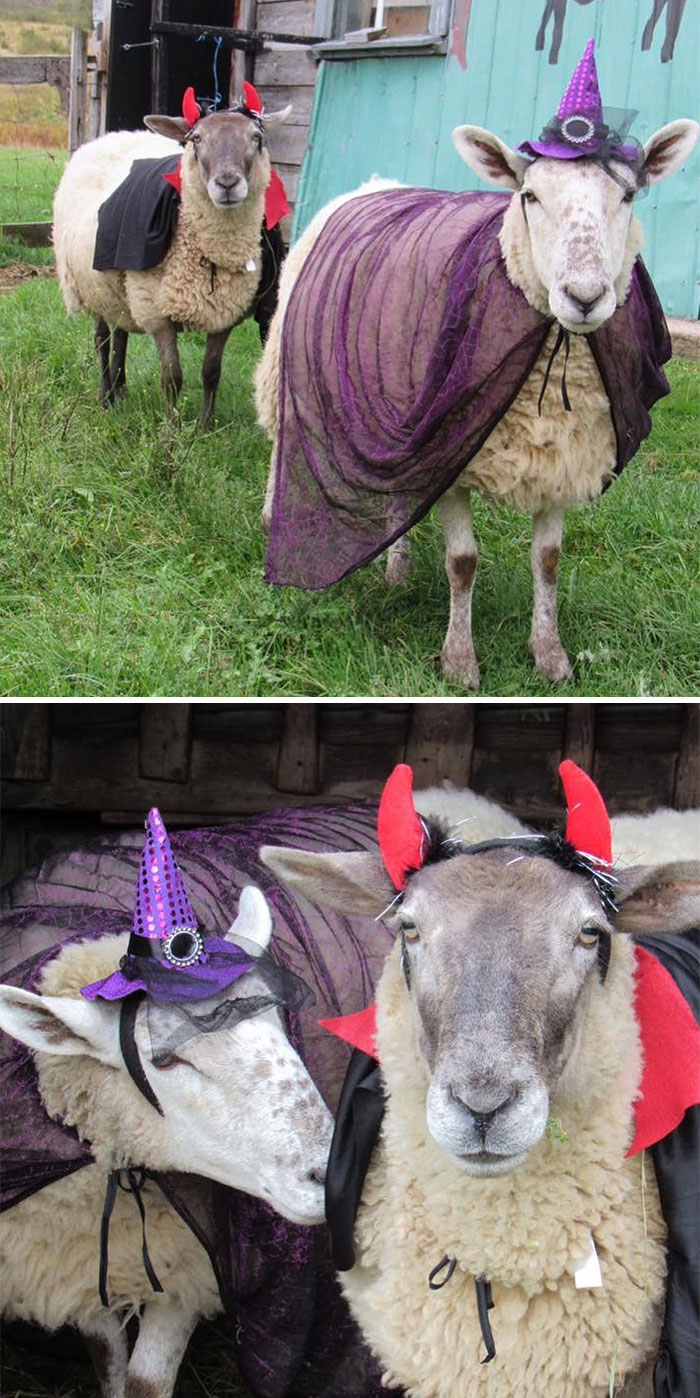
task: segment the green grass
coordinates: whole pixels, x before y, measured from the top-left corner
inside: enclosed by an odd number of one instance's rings
[[[260,349],[252,321],[235,330],[226,353],[216,429],[203,436],[194,428],[200,401],[201,336],[182,337],[185,388],[178,422],[167,421],[161,404],[155,349],[143,336],[129,344],[129,396],[116,410],[100,412],[90,324],[65,317],[57,284],[35,279],[3,297],[0,340],[0,692],[11,695],[451,696],[460,693],[442,679],[438,659],[446,625],[448,597],[439,524],[430,517],[415,530],[415,567],[409,583],[393,591],[385,588],[381,559],[321,594],[273,588],[263,582],[265,543],[259,524],[269,448],[255,424],[249,377]],[[596,508],[570,513],[566,527],[560,589],[561,631],[576,668],[577,682],[555,688],[535,673],[527,652],[531,595],[528,518],[477,503],[476,524],[481,547],[474,622],[484,695],[688,696],[698,691],[697,602],[700,369],[678,360],[670,366],[674,394],[655,408],[655,430],[642,452]]]
[[[33,222],[51,221],[53,195],[67,158],[67,152],[62,149],[40,149],[0,146],[0,223]]]

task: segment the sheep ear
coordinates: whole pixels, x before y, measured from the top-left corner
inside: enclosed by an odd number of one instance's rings
[[[287,120],[293,109],[292,105],[288,104],[285,108],[278,111],[269,113],[265,112],[263,115],[263,122],[266,130],[278,125]]]
[[[615,920],[616,929],[623,932],[665,934],[684,931],[700,926],[700,861],[689,861],[650,868],[638,866],[625,870],[615,869],[616,878],[615,895],[621,906]]]
[[[272,931],[272,919],[269,907],[260,889],[253,885],[247,885],[241,892],[237,916],[226,935],[226,939],[239,944],[243,942],[253,955],[258,955],[267,949]]]
[[[313,903],[330,906],[335,910],[366,915],[375,917],[383,911],[396,895],[379,853],[316,853],[311,851],[265,846],[260,851],[261,859],[278,877],[306,896]]]
[[[700,126],[695,120],[681,119],[665,125],[650,138],[644,146],[644,173],[649,183],[658,182],[677,170],[691,153],[696,143],[700,130]]]
[[[155,133],[176,141],[182,144],[191,128],[183,117],[174,117],[157,114],[144,116],[144,123],[147,128]]]
[[[110,1006],[75,998],[58,996],[41,996],[10,985],[0,985],[0,1028],[32,1049],[58,1055],[88,1055],[110,1065],[117,1065],[120,1061],[117,1012]]]
[[[462,126],[454,129],[452,133],[453,142],[458,153],[468,166],[481,178],[493,183],[513,189],[520,188],[525,170],[530,162],[512,150],[486,129],[475,126]]]

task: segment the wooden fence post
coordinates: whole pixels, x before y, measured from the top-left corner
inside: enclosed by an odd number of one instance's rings
[[[68,149],[70,155],[83,143],[85,124],[85,102],[87,67],[87,48],[85,36],[81,30],[74,26],[71,31],[70,76],[68,124]]]

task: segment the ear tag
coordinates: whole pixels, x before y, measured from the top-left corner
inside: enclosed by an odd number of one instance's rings
[[[575,1270],[574,1277],[576,1289],[588,1289],[601,1288],[603,1284],[602,1274],[599,1260],[592,1234],[589,1241],[589,1250],[583,1263]]]
[[[251,256],[247,261],[245,265],[247,271],[252,272],[256,271],[256,262]]]

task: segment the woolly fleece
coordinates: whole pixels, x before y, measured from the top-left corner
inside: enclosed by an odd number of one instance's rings
[[[139,1138],[152,1139],[154,1113],[127,1076],[86,1056],[65,1058],[39,1053],[35,1054],[41,1095],[48,1113],[76,1126],[81,1137],[90,1142],[98,1162],[40,1190],[0,1216],[0,1308],[7,1317],[32,1320],[51,1330],[68,1323],[80,1326],[104,1314],[98,1292],[100,1222],[108,1169],[124,1163],[115,1147],[118,1138],[137,1145]],[[144,1189],[149,1254],[166,1294],[161,1298],[153,1292],[143,1267],[141,1222],[134,1199],[119,1189],[110,1228],[108,1289],[111,1310],[135,1314],[144,1303],[170,1305],[178,1301],[189,1315],[209,1317],[221,1311],[217,1284],[206,1252],[154,1183],[147,1182]],[[46,968],[39,988],[42,994],[78,996],[81,985],[109,974],[125,951],[128,938],[107,936],[96,942],[71,944]]]
[[[460,1173],[430,1137],[424,1120],[428,1075],[419,1053],[397,946],[389,958],[378,989],[378,1043],[389,1095],[380,1144],[371,1162],[357,1223],[358,1261],[342,1282],[354,1313],[386,1371],[385,1383],[403,1385],[411,1398],[443,1398],[467,1391],[493,1398],[522,1398],[523,1394],[552,1394],[559,1398],[602,1398],[645,1365],[657,1348],[664,1297],[665,1267],[664,1230],[653,1170],[645,1155],[624,1159],[632,1134],[632,1106],[642,1073],[639,1033],[633,1010],[633,950],[623,938],[615,938],[606,985],[591,983],[581,1037],[550,1109],[561,1128],[544,1137],[521,1168],[501,1177],[477,1179]],[[484,1274],[491,1279],[495,1309],[490,1313],[497,1353],[492,1363],[482,1366],[484,1347],[477,1316],[474,1277]],[[585,1257],[593,1234],[605,1281],[602,1289],[576,1290],[572,1276]],[[428,1274],[446,1253],[459,1259],[453,1278],[438,1292],[428,1289]]]
[[[182,200],[174,239],[162,263],[146,272],[95,271],[92,267],[99,205],[123,181],[135,159],[156,158],[180,153],[179,143],[149,132],[115,132],[82,146],[68,163],[54,200],[54,237],[57,271],[67,310],[72,314],[83,312],[102,318],[112,327],[154,334],[169,320],[185,328],[215,333],[236,324],[248,314],[259,283],[261,232],[265,194],[270,177],[270,158],[264,149],[251,174],[249,195],[236,209],[216,209],[201,186],[192,145],[185,147],[182,154]],[[246,271],[246,261],[254,258],[257,270]],[[212,263],[216,269],[212,293]]]
[[[571,334],[566,379],[572,412],[565,411],[556,366],[538,414],[538,400],[558,327],[554,325],[536,365],[509,409],[452,488],[476,488],[490,500],[535,513],[550,505],[566,506],[594,500],[612,477],[616,459],[616,442],[607,396],[585,336]],[[285,310],[301,267],[331,214],[347,201],[399,185],[396,181],[374,180],[331,202],[316,215],[289,254],[281,278],[278,306],[255,378],[258,420],[274,444],[278,428],[279,353]],[[500,238],[507,274],[533,307],[545,315],[551,315],[546,290],[534,266],[527,229],[517,192],[507,207]],[[625,302],[633,266],[644,239],[640,222],[632,217],[624,265],[615,287],[618,304]]]

